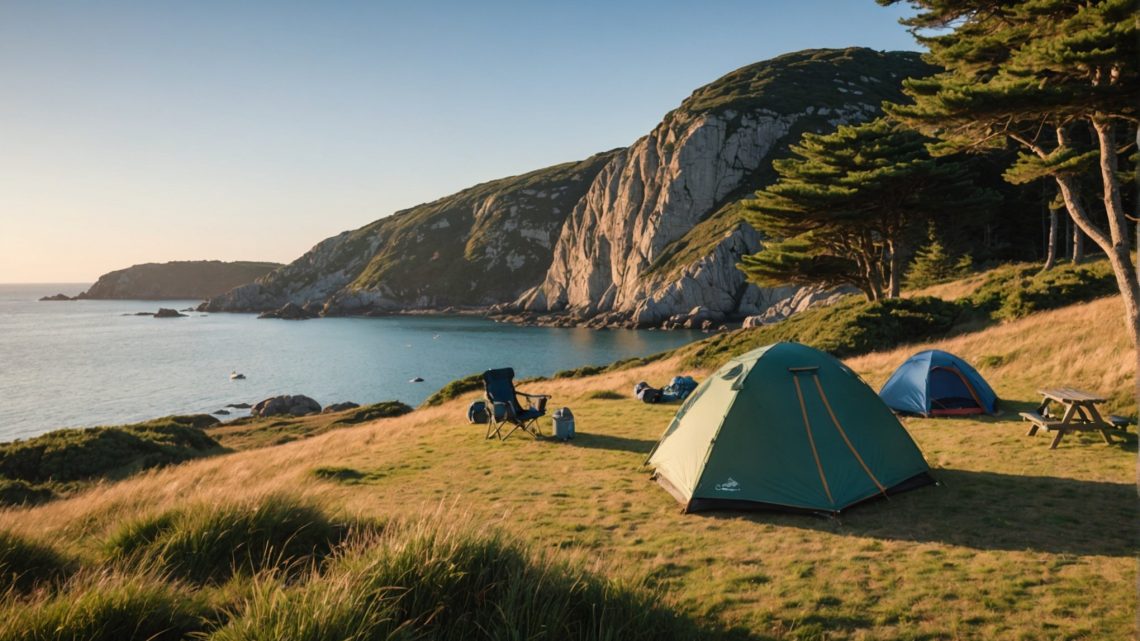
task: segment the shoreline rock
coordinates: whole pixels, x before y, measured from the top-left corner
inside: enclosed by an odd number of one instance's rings
[[[262,417],[286,415],[297,416],[302,416],[321,413],[323,407],[312,398],[302,395],[282,395],[265,399],[255,404],[251,409],[251,416]]]
[[[304,320],[318,318],[319,314],[307,307],[303,307],[294,303],[288,303],[274,311],[267,311],[258,315],[258,319]]]
[[[48,296],[44,296],[38,299],[40,301],[72,301],[79,300],[79,296],[75,297],[68,296],[62,293],[57,293],[57,294]]]

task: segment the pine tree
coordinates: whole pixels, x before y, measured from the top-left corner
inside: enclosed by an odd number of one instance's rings
[[[1073,223],[1108,256],[1123,298],[1128,332],[1134,344],[1140,344],[1140,283],[1133,268],[1127,223],[1120,182],[1120,157],[1134,141],[1140,101],[1140,32],[1137,18],[1140,0],[876,0],[883,5],[907,3],[921,12],[904,22],[929,49],[926,60],[945,69],[931,77],[905,81],[905,91],[915,102],[909,105],[885,105],[888,114],[940,140],[932,149],[936,154],[1001,147],[1013,142],[1022,150],[1017,161],[1005,173],[1006,180],[1017,183],[1043,178],[1054,180]],[[1090,173],[1097,174],[1108,229],[1096,223],[1078,193],[1079,176]],[[1076,136],[1086,128],[1091,131],[1087,146]]]
[[[972,265],[972,259],[968,254],[955,258],[948,253],[937,235],[935,226],[932,222],[929,226],[926,245],[917,251],[907,273],[908,284],[913,287],[923,287],[955,279],[968,273]]]
[[[741,268],[755,283],[768,284],[788,282],[829,286],[849,284],[859,288],[871,300],[899,296],[907,239],[915,223],[947,215],[972,216],[988,209],[998,197],[992,192],[975,188],[967,167],[957,160],[932,158],[925,147],[931,139],[883,119],[855,126],[842,126],[830,134],[805,134],[799,143],[791,147],[792,157],[772,162],[780,178],[749,203],[748,221],[770,240],[760,253],[742,258]]]

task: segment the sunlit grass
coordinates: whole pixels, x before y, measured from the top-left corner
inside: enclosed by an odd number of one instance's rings
[[[906,425],[942,483],[853,509],[839,519],[771,513],[682,515],[675,500],[651,481],[642,463],[677,407],[643,404],[634,399],[608,400],[609,392],[627,393],[638,380],[661,385],[677,374],[708,375],[667,360],[628,370],[532,383],[533,391],[552,395],[550,407],[569,406],[575,411],[577,438],[569,443],[518,438],[485,441],[482,427],[466,423],[466,406],[479,392],[468,392],[436,407],[287,444],[202,460],[91,488],[79,496],[31,508],[0,511],[0,526],[22,536],[56,542],[60,553],[98,560],[104,541],[127,519],[286,492],[332,513],[379,519],[462,518],[481,531],[502,531],[538,558],[564,556],[628,584],[661,591],[668,606],[717,627],[736,627],[759,639],[1125,639],[1133,633],[1136,581],[1135,434],[1110,447],[1096,435],[1071,435],[1054,451],[1044,438],[1028,437],[1015,409],[1037,402],[1037,387],[1067,384],[1106,394],[1113,413],[1134,414],[1134,356],[1122,331],[1120,299],[1115,297],[1037,314],[974,333],[849,359],[848,364],[875,386],[912,352],[936,346],[973,361],[1006,403],[1001,417],[974,419],[906,419]],[[228,603],[271,603],[275,597],[304,600],[306,581],[286,589],[258,580],[226,597]],[[326,603],[353,596],[329,584]]]

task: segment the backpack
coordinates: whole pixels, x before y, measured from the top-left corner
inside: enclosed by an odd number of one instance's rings
[[[634,393],[636,397],[646,403],[652,404],[660,402],[662,398],[662,390],[649,386],[646,382],[642,381],[637,384],[634,389]]]
[[[470,403],[467,414],[469,423],[476,424],[485,424],[489,422],[489,417],[485,402],[480,400]]]

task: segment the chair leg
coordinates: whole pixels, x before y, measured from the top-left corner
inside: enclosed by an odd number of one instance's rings
[[[498,422],[493,419],[488,421],[488,428],[484,439],[490,439],[497,436],[501,438],[502,423]]]

